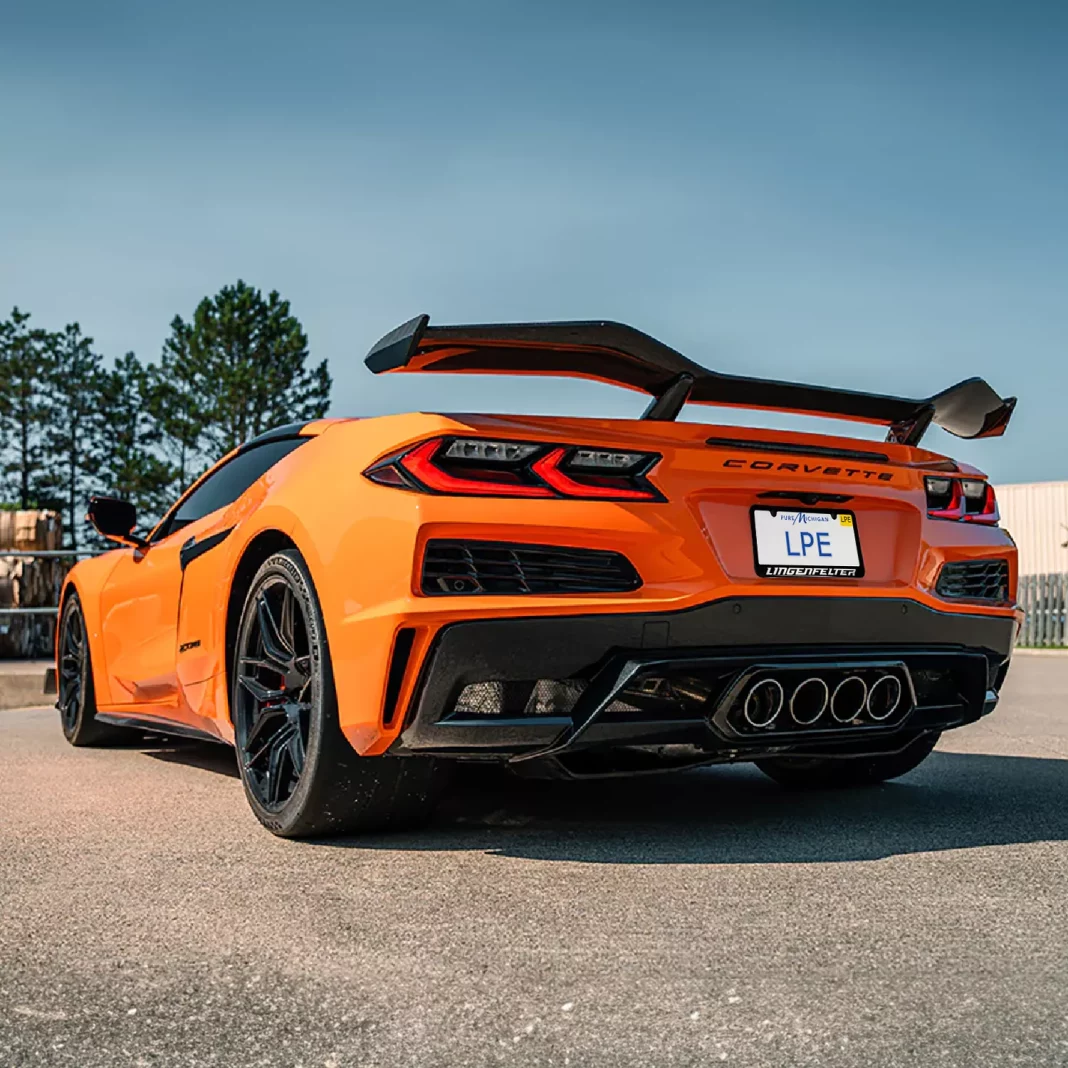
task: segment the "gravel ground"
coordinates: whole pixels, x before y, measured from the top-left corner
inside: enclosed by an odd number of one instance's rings
[[[323,1066],[600,1065],[881,1066],[1068,1065],[1068,657],[1017,657],[1001,707],[989,721],[951,733],[922,768],[893,784],[866,791],[791,796],[745,766],[601,785],[467,779],[449,796],[432,827],[418,834],[316,843],[280,842],[259,827],[246,807],[229,750],[189,744],[74,751],[63,742],[54,710],[0,712],[0,1066]]]

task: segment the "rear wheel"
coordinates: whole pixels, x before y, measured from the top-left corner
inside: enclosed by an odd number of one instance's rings
[[[82,608],[77,593],[71,593],[65,602],[59,628],[57,647],[57,704],[64,736],[73,746],[87,746],[107,744],[119,740],[123,735],[120,729],[96,721],[96,707],[89,642]]]
[[[921,736],[900,752],[853,758],[830,758],[779,757],[755,761],[759,769],[781,785],[795,789],[821,789],[868,786],[899,777],[915,769],[931,753],[940,736],[939,732]]]
[[[358,756],[340,730],[330,657],[320,607],[309,572],[299,552],[288,550],[272,555],[257,571],[247,596],[239,625],[233,669],[231,701],[241,776],[250,805],[263,825],[282,837],[300,837],[410,826],[428,818],[436,798],[441,766],[429,757]]]

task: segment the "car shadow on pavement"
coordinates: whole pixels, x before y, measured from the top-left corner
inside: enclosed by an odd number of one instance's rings
[[[916,771],[900,780],[867,789],[802,792],[785,791],[750,766],[721,767],[665,776],[580,782],[523,780],[489,772],[462,775],[442,803],[430,828],[419,831],[382,836],[321,840],[323,846],[428,851],[476,850],[508,857],[594,863],[800,863],[872,860],[898,855],[974,847],[1068,839],[1068,760],[936,752]]]
[[[145,735],[141,737],[132,745],[151,758],[167,763],[175,763],[210,771],[236,779],[240,777],[234,748],[226,745],[162,736]]]
[[[712,767],[683,773],[578,782],[516,778],[495,767],[461,766],[428,827],[408,832],[310,840],[308,844],[329,848],[476,852],[528,859],[620,864],[697,863],[707,864],[841,862],[972,847],[1068,840],[1068,759],[935,752],[914,772],[896,781],[865,789],[800,792],[784,790],[749,765]],[[235,754],[229,747],[174,739],[142,739],[138,743],[146,756],[237,778]]]

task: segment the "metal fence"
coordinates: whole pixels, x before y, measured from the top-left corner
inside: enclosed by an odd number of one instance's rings
[[[99,550],[0,550],[0,559],[36,559],[59,558],[73,560],[99,555]],[[6,617],[17,616],[55,616],[58,610],[57,606],[28,606],[0,607],[0,616]]]
[[[1068,573],[1051,573],[1019,576],[1018,602],[1026,614],[1018,645],[1034,647],[1068,647]]]
[[[95,550],[45,549],[0,549],[0,569],[3,604],[0,608],[0,659],[25,659],[51,656],[54,646],[58,598],[64,576],[69,566],[78,558],[98,555]]]

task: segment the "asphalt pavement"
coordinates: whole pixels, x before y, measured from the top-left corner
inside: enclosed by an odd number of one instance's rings
[[[565,1066],[935,1066],[1068,1065],[1068,657],[1019,656],[1000,707],[986,722],[949,734],[924,766],[900,781],[867,791],[787,794],[748,766],[601,784],[540,783],[467,776],[445,801],[432,827],[415,834],[311,843],[278,841],[259,826],[246,806],[231,753],[217,746],[166,743],[77,751],[64,743],[54,710],[0,711],[0,1065],[108,1066]]]

